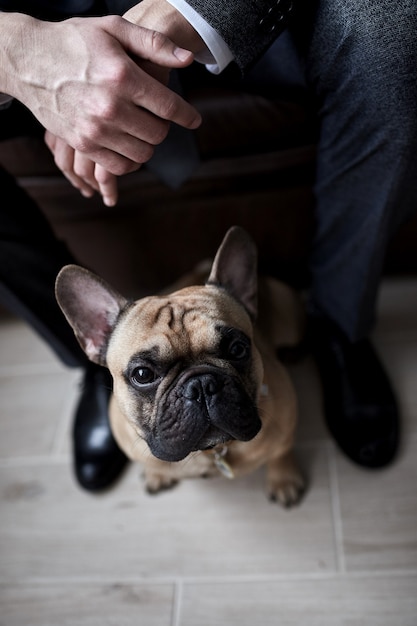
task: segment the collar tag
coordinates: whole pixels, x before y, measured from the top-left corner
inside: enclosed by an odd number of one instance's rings
[[[227,446],[223,446],[220,450],[216,449],[214,452],[214,462],[217,468],[226,478],[230,479],[234,479],[235,477],[234,473],[230,465],[226,460],[225,457],[227,454]]]

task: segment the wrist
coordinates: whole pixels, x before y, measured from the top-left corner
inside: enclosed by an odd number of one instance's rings
[[[27,61],[25,60],[27,52],[31,48],[30,44],[31,34],[35,27],[38,20],[22,13],[2,13],[0,15],[0,39],[2,43],[0,51],[0,65],[2,69],[0,73],[0,92],[19,99],[21,79],[27,68]]]

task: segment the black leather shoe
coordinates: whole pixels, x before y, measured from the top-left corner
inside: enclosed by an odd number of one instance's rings
[[[92,366],[87,369],[84,377],[80,399],[75,417],[73,433],[74,467],[76,476],[79,483],[83,488],[89,491],[101,490],[111,485],[120,475],[127,462],[127,458],[119,448],[110,430],[108,414],[108,406],[112,388],[112,378],[107,369],[99,366]]]
[[[399,413],[395,396],[386,373],[370,341],[366,339],[352,344],[339,329],[331,321],[319,316],[311,316],[309,320],[308,337],[309,344],[316,362],[322,383],[325,419],[330,432],[341,450],[352,460],[363,467],[380,468],[389,464],[395,456],[399,443]]]

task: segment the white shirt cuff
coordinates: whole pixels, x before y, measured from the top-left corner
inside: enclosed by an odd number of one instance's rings
[[[195,56],[196,61],[206,65],[207,69],[214,74],[218,74],[222,72],[233,59],[233,55],[228,46],[220,36],[193,8],[189,6],[185,0],[167,0],[170,4],[178,10],[193,27],[198,33],[205,43],[207,47],[207,51]]]

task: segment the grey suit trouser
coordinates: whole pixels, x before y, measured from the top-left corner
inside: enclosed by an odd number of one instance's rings
[[[312,288],[311,297],[314,304],[336,322],[353,341],[369,334],[374,322],[378,288],[388,243],[400,224],[417,210],[417,0],[319,0],[312,27],[305,36],[295,28],[294,36],[303,56],[307,84],[315,100],[320,130],[315,191],[316,201],[317,230],[311,255]]]
[[[59,271],[64,265],[77,262],[63,243],[57,240],[53,231],[43,214],[33,200],[19,187],[11,176],[0,167],[0,183],[2,194],[0,209],[0,300],[8,309],[24,319],[40,335],[63,362],[72,367],[86,367],[88,360],[75,338],[74,334],[56,302],[54,292],[55,279]]]
[[[315,191],[317,228],[311,252],[311,300],[313,305],[335,320],[352,340],[357,340],[370,332],[374,321],[377,292],[388,242],[399,225],[417,209],[417,0],[318,0],[316,9],[312,0],[312,19],[295,23],[291,34],[301,58],[303,76],[316,104],[320,130]],[[86,360],[54,300],[54,282],[58,270],[65,263],[76,262],[68,251],[58,242],[37,207],[5,173],[0,173],[3,199],[0,214],[0,300],[30,323],[67,364],[83,366]],[[275,65],[287,72],[288,32],[269,51]],[[6,135],[0,112],[1,137]]]

